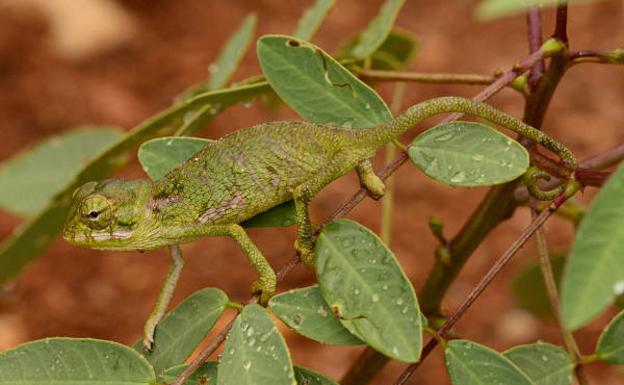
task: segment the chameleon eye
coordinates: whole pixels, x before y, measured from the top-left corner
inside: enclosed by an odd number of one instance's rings
[[[92,229],[103,229],[109,226],[112,219],[111,206],[109,200],[101,195],[98,194],[92,195],[86,197],[81,204],[80,211],[82,222]]]

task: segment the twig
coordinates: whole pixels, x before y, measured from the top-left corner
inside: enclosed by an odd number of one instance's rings
[[[567,25],[568,6],[566,2],[558,4],[556,10],[556,14],[555,29],[553,37],[568,45]]]
[[[410,365],[405,369],[394,383],[394,385],[403,385],[437,345],[439,340],[444,338],[455,324],[482,293],[502,269],[533,234],[537,231],[565,200],[565,198],[552,203],[552,205],[533,220],[520,236],[495,263],[481,279],[460,305],[437,332],[437,338],[432,338],[423,349],[419,362]]]
[[[436,73],[402,72],[396,71],[361,69],[353,72],[360,78],[366,80],[403,81],[408,82],[415,82],[427,84],[454,84],[477,85],[488,85],[492,83],[496,80],[495,76],[475,74],[458,74]]]
[[[565,326],[563,322],[557,287],[554,276],[545,236],[544,228],[540,227],[535,235],[540,268],[544,282],[548,299],[563,341],[566,349],[571,356],[578,362],[581,356],[578,346],[571,332]],[[588,383],[580,364],[575,371],[579,384],[583,385]],[[537,202],[532,199],[531,206],[531,215],[534,220],[539,214],[536,208]]]
[[[526,17],[527,25],[529,49],[529,54],[538,51],[543,42],[542,35],[542,31],[540,15],[540,11],[538,7],[533,7],[529,9]],[[536,88],[543,75],[545,68],[544,60],[540,60],[532,66],[528,80],[531,92]]]

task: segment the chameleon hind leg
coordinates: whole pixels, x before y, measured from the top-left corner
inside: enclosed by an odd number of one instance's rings
[[[385,184],[375,173],[370,160],[367,159],[362,161],[356,166],[356,170],[359,177],[360,183],[369,193],[374,199],[379,199],[384,195],[385,191]]]
[[[360,163],[358,154],[354,154],[346,152],[340,152],[334,156],[331,164],[325,167],[316,175],[302,184],[294,188],[293,193],[293,198],[295,205],[297,228],[297,239],[295,243],[295,248],[299,254],[302,261],[307,267],[313,267],[314,263],[314,250],[315,238],[313,228],[308,211],[308,206],[313,197],[323,188],[345,172],[354,168]]]
[[[154,342],[154,335],[157,324],[161,320],[165,313],[171,300],[182,270],[184,262],[179,245],[170,245],[169,249],[171,257],[171,263],[164,283],[153,309],[149,317],[144,326],[143,346],[146,351],[150,351]]]

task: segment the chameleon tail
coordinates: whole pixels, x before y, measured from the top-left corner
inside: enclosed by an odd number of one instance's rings
[[[511,130],[542,145],[560,157],[566,164],[572,168],[576,167],[576,160],[572,152],[565,146],[554,140],[544,133],[485,103],[459,97],[439,97],[414,105],[393,119],[370,129],[361,132],[361,139],[363,143],[374,148],[378,148],[424,120],[430,117],[444,113],[450,113],[454,112],[468,114],[480,117],[493,123]]]

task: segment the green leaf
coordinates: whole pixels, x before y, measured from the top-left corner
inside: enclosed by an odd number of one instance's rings
[[[295,366],[295,377],[298,385],[338,385],[337,383],[327,378],[320,374],[306,368]]]
[[[217,361],[208,361],[198,368],[198,370],[193,373],[185,383],[187,385],[217,385]],[[295,366],[294,369],[295,378],[298,385],[338,385],[338,384],[320,374],[306,368]],[[183,364],[167,369],[162,376],[167,383],[172,383],[189,365]]]
[[[582,326],[598,314],[620,294],[624,293],[624,225],[624,173],[624,167],[620,166],[603,187],[591,204],[580,225],[576,235],[576,239],[563,272],[561,300],[563,320],[567,327],[573,330]]]
[[[202,94],[189,100],[178,103],[144,121],[134,128],[119,140],[106,148],[84,165],[75,178],[67,184],[63,188],[49,205],[21,227],[0,246],[0,284],[17,274],[24,266],[47,248],[60,232],[69,210],[73,191],[85,182],[102,179],[108,176],[115,170],[125,164],[127,152],[140,143],[154,137],[170,134],[175,128],[175,124],[181,120],[185,113],[202,107],[207,104],[219,105],[221,110],[226,106],[243,101],[247,101],[270,90],[268,83],[263,82]]]
[[[335,0],[316,0],[312,6],[308,8],[300,19],[293,35],[295,37],[304,40],[311,40],[323,21],[328,13],[335,3]]]
[[[213,288],[208,288],[197,291],[188,297],[158,323],[154,336],[155,340],[152,350],[146,353],[143,348],[142,341],[137,341],[133,348],[143,354],[157,371],[182,363],[190,356],[200,343],[208,334],[221,315],[228,300],[227,296],[223,291]]]
[[[150,140],[142,144],[138,151],[138,158],[143,169],[152,180],[156,181],[198,152],[210,143],[214,143],[215,141],[208,139],[189,137],[164,137]]]
[[[142,144],[138,152],[138,158],[144,170],[153,180],[157,180],[175,168],[194,155],[210,143],[216,143],[215,141],[207,139],[191,137],[165,137],[151,140]],[[293,201],[288,201],[265,212],[257,215],[241,224],[244,227],[287,227],[296,223],[296,215]]]
[[[217,361],[208,361],[203,364],[185,381],[184,385],[217,385]],[[165,370],[162,376],[163,380],[168,384],[172,383],[189,365],[183,364]]]
[[[250,13],[245,18],[241,24],[237,29],[230,37],[219,55],[215,64],[210,68],[213,68],[208,85],[208,90],[215,90],[224,87],[238,67],[242,59],[247,51],[252,40],[257,22],[257,18],[254,13]]]
[[[25,344],[0,354],[0,385],[43,385],[60,384],[67,385],[71,384],[82,385],[145,385],[152,384],[156,381],[154,370],[142,356],[130,348],[114,342],[90,339],[56,338],[35,341]]]
[[[546,343],[538,342],[538,343],[516,346],[504,352],[503,355],[510,360],[533,381],[535,385],[571,385],[573,380],[574,364],[569,354],[559,346]]]
[[[48,205],[55,194],[74,178],[85,163],[103,149],[118,139],[122,134],[120,129],[113,127],[83,127],[43,140],[31,149],[23,152],[12,158],[0,166],[0,205],[16,214],[27,215],[34,215]]]
[[[355,222],[348,220],[337,220],[326,225],[319,236],[316,245],[316,271],[322,296],[334,313],[338,315],[343,325],[352,333],[378,351],[390,357],[407,362],[415,362],[419,360],[422,346],[422,327],[420,313],[414,289],[392,253],[374,233]]]
[[[255,304],[245,306],[242,312],[236,319],[232,328],[229,333],[218,367],[218,385],[296,385],[291,359],[284,340],[264,308]]]
[[[540,317],[545,317],[552,318],[553,314],[547,294],[543,278],[539,264],[537,262],[533,262],[520,271],[513,279],[511,288],[513,295],[520,305],[525,309]],[[558,286],[560,281],[565,261],[565,255],[559,254],[551,257],[551,263],[555,280]]]
[[[445,352],[445,359],[447,368],[453,385],[490,385],[494,384],[517,385],[536,385],[517,366],[508,359],[499,353],[485,346],[466,340],[453,340],[448,342]]]
[[[399,70],[409,65],[416,53],[418,48],[418,44],[416,38],[410,31],[394,28],[388,35],[382,44],[370,56],[370,69],[389,70]],[[339,48],[337,58],[351,58],[351,52],[360,39],[361,35],[358,35],[350,39]],[[356,65],[364,67],[364,60],[359,60]]]
[[[571,5],[588,3],[597,1],[599,0],[517,0],[482,0],[477,7],[474,14],[481,20],[487,20],[515,14],[525,12],[528,8],[538,6],[543,8],[548,7],[553,7],[560,3],[568,2]]]
[[[352,49],[352,56],[358,59],[362,59],[372,54],[384,41],[390,32],[401,8],[406,0],[387,0],[380,9],[379,13],[369,24],[362,34],[357,45]]]
[[[321,296],[319,288],[315,286],[291,290],[273,297],[269,302],[269,306],[275,315],[287,325],[299,333],[309,338],[323,343],[335,345],[356,345],[364,343],[349,333],[332,312],[331,308],[327,305]]]
[[[529,166],[529,155],[525,148],[516,141],[488,126],[480,123],[461,121],[456,121],[436,126],[417,136],[408,148],[408,154],[413,163],[429,176],[448,185],[465,187],[484,186],[503,183],[513,180],[523,174]]]
[[[201,82],[190,87],[181,94],[178,98],[181,100],[187,100],[197,95],[225,87],[228,82],[239,66],[246,53],[253,38],[257,22],[257,16],[253,13],[249,13],[233,34],[229,38],[221,50],[217,58],[216,62],[210,65],[209,70],[211,74],[209,79]]]
[[[620,311],[612,320],[603,331],[598,341],[596,348],[596,353],[600,359],[615,365],[620,365],[624,364],[624,311]]]
[[[258,42],[257,47],[258,57],[264,73],[272,87],[285,102],[305,119],[318,123],[333,123],[352,128],[369,128],[390,119],[391,115],[386,105],[376,92],[353,75],[333,58],[319,48],[309,43],[292,37],[275,35],[264,35]]]
[[[259,214],[241,223],[241,226],[246,228],[261,227],[287,227],[296,224],[296,215],[294,201],[291,200],[274,207],[265,212]]]

